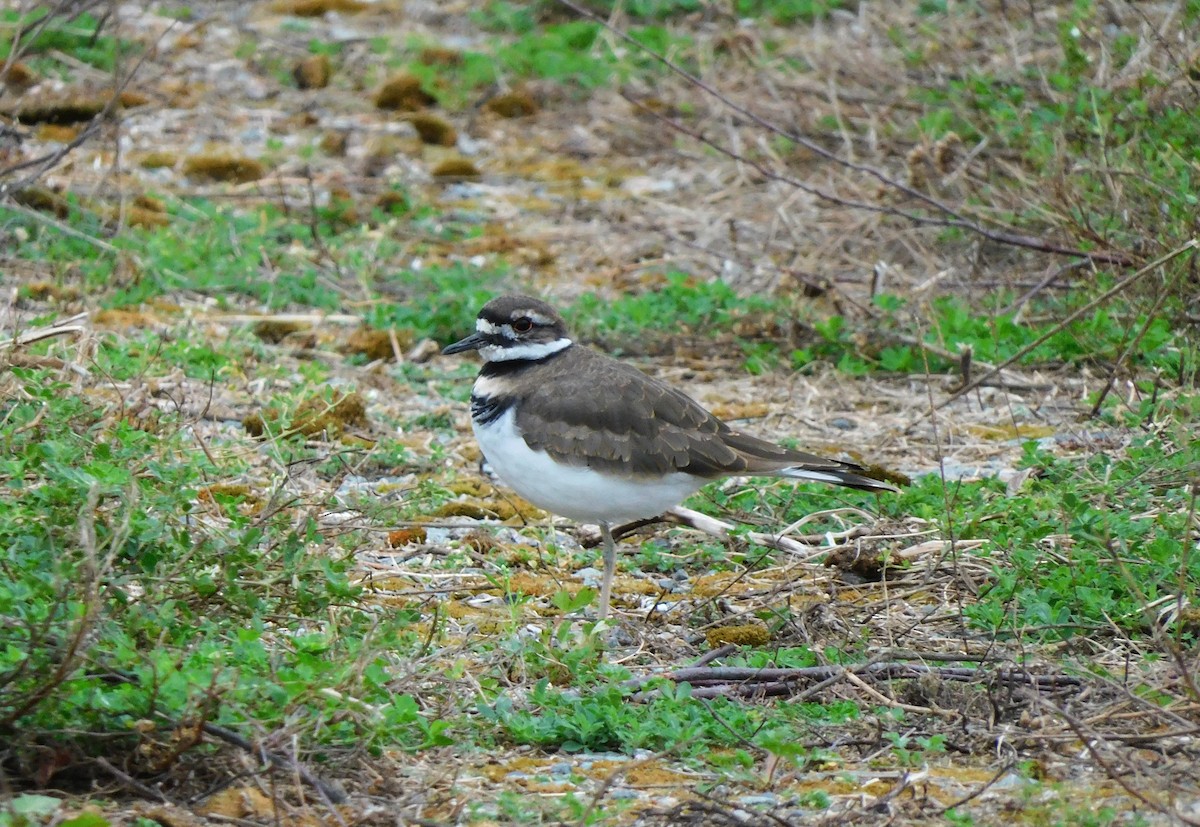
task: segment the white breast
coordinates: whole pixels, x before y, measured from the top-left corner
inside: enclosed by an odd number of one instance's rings
[[[679,503],[700,488],[707,480],[678,472],[654,479],[624,477],[602,473],[592,469],[559,464],[543,451],[533,451],[527,444],[515,426],[515,412],[511,408],[487,425],[474,427],[479,445],[497,475],[521,496],[543,509],[579,522],[592,523],[606,522],[614,524],[656,516]]]

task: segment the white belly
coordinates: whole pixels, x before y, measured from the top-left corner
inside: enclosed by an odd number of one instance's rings
[[[656,516],[679,503],[700,488],[707,481],[676,471],[662,479],[649,480],[604,474],[589,468],[559,465],[544,452],[531,450],[515,427],[514,410],[510,409],[487,425],[474,427],[479,445],[496,474],[520,495],[544,510],[584,523],[619,523]]]

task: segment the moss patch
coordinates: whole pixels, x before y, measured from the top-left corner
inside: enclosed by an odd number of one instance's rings
[[[312,89],[325,88],[331,79],[332,69],[328,56],[321,54],[307,57],[297,63],[293,68],[293,77],[300,89]]]
[[[456,156],[445,160],[438,164],[431,172],[435,178],[475,178],[480,176],[480,172],[473,162],[461,156]]]
[[[273,12],[284,14],[288,14],[299,17],[322,17],[331,12],[343,14],[354,14],[362,12],[370,8],[370,4],[357,0],[276,0],[270,5]]]
[[[438,116],[426,113],[420,113],[412,116],[409,120],[423,143],[427,144],[445,146],[453,146],[457,143],[458,133],[451,124]]]
[[[365,399],[357,391],[344,394],[336,393],[332,399],[321,396],[310,397],[300,404],[288,422],[277,408],[269,408],[259,413],[248,414],[243,420],[243,427],[251,436],[260,437],[268,434],[285,436],[298,434],[308,437],[318,436],[323,434],[331,438],[340,437],[348,427],[366,427],[368,423]]]
[[[267,172],[262,163],[254,159],[238,155],[230,151],[215,151],[194,155],[185,159],[183,167],[184,174],[192,178],[223,182],[246,183],[261,179]]]
[[[422,88],[420,79],[411,74],[401,73],[388,78],[376,93],[374,101],[377,108],[396,111],[418,111],[436,103],[436,99]]]
[[[503,118],[516,118],[536,114],[541,108],[529,93],[522,90],[516,90],[497,95],[486,102],[485,109]]]

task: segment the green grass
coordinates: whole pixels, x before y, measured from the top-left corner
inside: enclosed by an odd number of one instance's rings
[[[882,294],[875,301],[878,319],[870,335],[875,346],[863,348],[863,323],[841,315],[814,317],[806,307],[772,297],[740,295],[720,281],[702,282],[682,273],[669,273],[663,287],[610,302],[586,295],[565,313],[583,339],[597,341],[616,351],[649,333],[719,335],[751,320],[763,338],[742,340],[748,368],[757,373],[776,366],[786,358],[798,370],[823,361],[848,374],[858,375],[876,371],[913,374],[954,372],[958,364],[914,345],[888,342],[888,333],[918,339],[950,354],[968,346],[977,360],[992,363],[1007,362],[1053,328],[1087,298],[1079,294],[1037,301],[1033,322],[1019,320],[1016,311],[980,312],[980,304],[999,308],[1009,305],[1015,297],[1003,291],[971,302],[956,296],[938,297],[924,307],[911,307],[904,298]],[[1071,364],[1106,369],[1123,356],[1125,366],[1158,371],[1169,376],[1185,375],[1196,362],[1196,345],[1186,331],[1175,328],[1166,316],[1150,315],[1132,303],[1117,301],[1067,325],[1014,363],[1026,367],[1058,367]],[[787,351],[781,334],[796,317],[808,322],[810,331],[806,345]],[[1126,355],[1127,345],[1140,333],[1139,346]]]
[[[14,47],[34,71],[66,79],[72,76],[65,63],[46,53],[63,52],[104,72],[112,73],[119,59],[137,53],[133,43],[103,34],[104,21],[87,12],[71,18],[46,10],[24,13],[8,9],[0,11],[0,30],[10,33],[0,38],[0,61],[7,60]],[[23,34],[19,39],[10,34],[18,30]]]
[[[978,361],[1004,363],[1041,337],[1089,298],[1084,292],[1039,299],[1029,309],[1003,311],[1015,297],[1004,290],[984,298],[938,297],[922,308],[894,295],[877,296],[869,348],[864,346],[862,321],[838,315],[816,317],[806,306],[785,298],[741,295],[725,284],[671,271],[659,288],[609,301],[586,295],[563,311],[579,337],[618,353],[647,336],[683,333],[716,337],[749,322],[756,332],[740,340],[747,367],[757,373],[789,362],[797,370],[828,362],[847,374],[953,372],[957,364],[919,347],[889,339],[889,333],[919,340],[952,354],[967,346]],[[109,290],[102,303],[119,308],[183,290],[210,295],[226,310],[251,303],[268,310],[307,309],[338,311],[346,296],[327,287],[332,268],[307,253],[313,226],[268,206],[244,213],[222,210],[200,200],[187,204],[186,244],[176,228],[127,231],[109,243],[139,257],[143,268],[137,281]],[[360,294],[401,295],[396,301],[371,300],[363,320],[377,328],[394,327],[446,342],[462,336],[477,308],[510,283],[500,260],[484,278],[474,265],[452,264],[398,272],[380,267],[378,262],[435,249],[478,234],[469,217],[441,216],[416,203],[402,216],[374,216],[417,236],[417,244],[378,236],[373,226],[345,226],[335,210],[318,213],[316,226],[342,269],[356,274]],[[1134,297],[1118,299],[1070,323],[1015,362],[1021,367],[1087,366],[1104,371],[1121,361],[1122,368],[1188,379],[1200,361],[1193,337],[1164,311],[1150,315]],[[29,230],[19,254],[39,259],[86,291],[111,285],[119,258],[96,254],[86,241],[58,234],[15,213],[8,216]],[[783,336],[797,320],[809,329],[798,347],[789,347]],[[203,366],[203,349],[176,342],[185,362]],[[272,269],[263,275],[261,251],[272,250]],[[73,216],[85,228],[96,219],[80,209]],[[222,357],[210,353],[207,360],[215,365]],[[1101,277],[1096,289],[1107,287],[1110,280]],[[1139,346],[1126,353],[1136,336]]]
[[[761,316],[778,317],[786,311],[786,304],[774,299],[741,295],[721,281],[701,281],[685,273],[669,272],[662,287],[638,294],[618,297],[615,301],[606,301],[595,295],[586,295],[565,311],[572,327],[588,338],[626,340],[648,331],[669,331],[673,333],[696,333],[702,336],[715,336],[731,328],[738,319]]]
[[[895,498],[816,485],[773,484],[741,488],[730,494],[714,487],[692,499],[693,506],[736,520],[784,525],[815,511],[845,507],[881,508],[886,516],[926,519],[938,525],[944,537],[987,541],[975,555],[991,565],[992,577],[962,611],[971,626],[1004,636],[1018,635],[1024,640],[1061,640],[1117,627],[1134,637],[1154,633],[1154,617],[1145,611],[1146,604],[1164,597],[1178,597],[1193,604],[1200,598],[1200,557],[1187,548],[1195,539],[1196,502],[1190,488],[1200,480],[1200,445],[1191,434],[1200,412],[1200,397],[1194,394],[1167,402],[1148,402],[1119,421],[1095,422],[1095,429],[1141,428],[1142,423],[1161,423],[1152,432],[1137,436],[1117,456],[1098,450],[1085,459],[1061,458],[1034,441],[1025,442],[1022,466],[1036,472],[1018,491],[1009,491],[999,479],[966,482],[944,481],[935,473],[921,478]],[[753,547],[744,553],[725,556],[725,565],[756,568],[784,563],[787,556]],[[1190,625],[1169,629],[1188,645],[1196,633]],[[827,530],[819,522],[806,527],[807,532]],[[771,612],[762,618],[773,623]]]
[[[1104,369],[1124,358],[1123,364],[1176,376],[1194,364],[1195,344],[1187,332],[1174,327],[1167,315],[1151,314],[1133,301],[1117,300],[1063,326],[1058,324],[1087,300],[1084,294],[1072,293],[1060,298],[1040,298],[1033,313],[999,309],[1010,305],[1014,297],[1005,292],[969,301],[957,296],[936,297],[926,308],[911,308],[906,300],[889,294],[876,297],[875,304],[883,312],[872,335],[881,343],[876,349],[864,350],[859,344],[861,328],[852,320],[836,315],[813,321],[813,342],[790,353],[791,362],[798,370],[818,359],[834,363],[847,374],[861,374],[877,370],[901,373],[953,372],[958,365],[937,352],[954,354],[969,346],[974,359],[993,364],[1005,363],[1022,353],[1015,365],[1029,367],[1089,366]],[[913,344],[886,343],[889,333],[919,339],[937,349],[931,352]],[[1032,350],[1026,349],[1054,329],[1054,334]],[[1127,354],[1128,345],[1140,334],[1139,346]],[[981,312],[981,305],[998,308]],[[920,327],[913,330],[914,319]]]
[[[510,38],[494,41],[488,49],[469,49],[458,52],[458,61],[452,65],[428,65],[417,60],[404,62],[405,69],[422,80],[423,87],[437,96],[441,105],[453,110],[464,108],[475,102],[480,92],[496,82],[529,79],[550,80],[586,92],[636,79],[665,75],[665,68],[647,52],[618,43],[614,45],[600,35],[603,30],[599,24],[583,19],[537,26],[527,23],[525,16],[515,13],[496,26],[510,33]],[[671,55],[686,66],[692,65],[693,41],[660,25],[633,26],[625,33],[652,52]],[[406,51],[418,52],[424,43],[413,41]]]
[[[937,520],[956,538],[987,540],[981,554],[994,563],[994,578],[963,611],[974,624],[997,632],[1019,634],[1026,639],[1069,638],[1082,631],[1108,629],[1112,623],[1135,635],[1150,630],[1143,606],[1159,597],[1179,594],[1194,602],[1200,562],[1185,546],[1195,505],[1187,487],[1200,478],[1200,448],[1181,424],[1158,435],[1137,438],[1120,459],[1099,452],[1083,462],[1055,458],[1033,442],[1027,443],[1024,465],[1038,471],[1017,493],[1006,491],[1004,484],[996,480],[944,485],[933,475],[907,490],[894,506],[898,513]]]
[[[849,7],[843,0],[736,0],[735,7],[737,16],[754,19],[763,18],[780,25],[785,25],[818,20],[829,17],[832,11]]]
[[[102,294],[102,306],[126,308],[183,290],[209,295],[225,310],[254,305],[264,310],[340,310],[346,294],[329,289],[330,267],[309,255],[312,226],[269,206],[246,212],[222,210],[203,200],[187,204],[188,219],[179,218],[181,227],[151,231],[130,229],[109,242],[124,255],[137,256],[143,268],[134,282],[122,285],[114,276],[121,263],[119,256],[100,254],[85,240],[61,234],[0,206],[0,218],[28,227],[28,237],[19,254],[40,261],[60,274],[55,282]],[[387,217],[428,240],[423,248],[389,237],[379,239],[370,226],[347,228],[331,213],[318,214],[318,230],[338,253],[337,265],[357,276],[362,290],[402,295],[397,301],[372,301],[363,320],[379,328],[396,327],[441,340],[459,339],[479,308],[495,291],[474,266],[455,264],[397,273],[376,263],[476,234],[468,216],[458,220],[419,208],[402,217]],[[169,345],[164,356],[186,356],[187,363],[203,363],[203,347],[179,341]],[[79,209],[72,217],[77,226],[99,232],[94,217]],[[273,269],[263,274],[262,251],[270,250]],[[490,274],[491,283],[503,282],[502,271]],[[222,357],[211,353],[209,361],[219,363]]]
[[[662,683],[648,688],[652,695],[644,704],[629,704],[629,692],[608,679],[586,689],[586,695],[554,689],[545,678],[537,682],[525,702],[518,706],[506,695],[498,695],[492,702],[479,705],[480,720],[495,726],[511,743],[572,752],[672,750],[677,757],[699,762],[713,748],[756,748],[786,757],[799,766],[828,758],[826,751],[799,747],[807,727],[841,724],[858,717],[860,711],[856,703],[814,704],[772,704],[757,708],[724,698],[714,700],[711,709],[692,700],[690,686]],[[749,761],[734,755],[729,760],[732,765]]]
[[[1006,493],[998,482],[965,486],[951,493],[957,532],[962,538],[987,538],[990,556],[997,562],[996,578],[966,613],[975,622],[998,631],[1040,629],[1042,634],[1069,639],[1078,627],[1104,629],[1112,622],[1134,634],[1147,632],[1153,619],[1145,614],[1144,605],[1160,597],[1178,595],[1194,603],[1200,575],[1200,560],[1186,548],[1195,512],[1194,496],[1187,491],[1200,477],[1200,448],[1187,426],[1180,425],[1156,435],[1137,438],[1120,459],[1097,453],[1084,463],[1054,459],[1027,445],[1026,463],[1041,472],[1016,495]],[[1063,560],[1048,557],[1048,538],[1058,537]]]

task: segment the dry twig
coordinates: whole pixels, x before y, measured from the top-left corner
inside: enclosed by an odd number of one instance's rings
[[[204,732],[238,747],[252,755],[258,756],[269,763],[293,772],[322,796],[330,806],[344,802],[348,796],[336,786],[322,779],[302,764],[278,753],[270,751],[230,730],[208,722],[202,725]],[[342,821],[339,814],[338,821]]]

